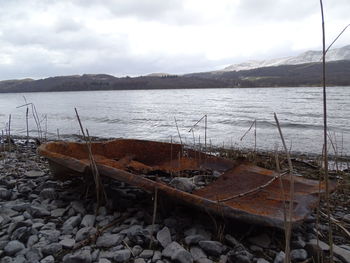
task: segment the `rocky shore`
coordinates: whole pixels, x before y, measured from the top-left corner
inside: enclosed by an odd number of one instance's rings
[[[85,187],[80,179],[58,181],[51,174],[46,160],[36,154],[36,145],[34,139],[27,144],[22,140],[15,140],[12,151],[0,151],[0,263],[15,262],[38,262],[42,263],[59,262],[69,263],[92,262],[106,263],[110,262],[163,263],[169,262],[192,263],[228,262],[232,263],[269,262],[282,263],[284,259],[284,233],[279,230],[246,224],[214,216],[177,204],[171,200],[159,197],[155,223],[152,225],[154,205],[153,196],[139,189],[116,181],[108,180],[104,181],[108,202],[98,209],[93,192]],[[319,224],[316,224],[317,216],[315,211],[304,223],[293,230],[291,258],[293,262],[329,262],[328,227],[324,216],[320,216]],[[350,263],[350,238],[349,231],[350,227],[349,174],[342,173],[340,187],[332,196],[332,214],[334,234],[334,261]]]

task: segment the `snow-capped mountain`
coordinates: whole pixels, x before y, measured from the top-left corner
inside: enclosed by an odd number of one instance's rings
[[[253,60],[242,63],[231,65],[223,69],[222,71],[233,71],[248,70],[256,68],[275,66],[286,65],[294,65],[308,63],[317,62],[321,62],[322,58],[322,51],[307,51],[297,56],[281,58],[266,60],[259,60],[261,61]],[[350,60],[350,44],[341,48],[331,49],[327,52],[326,57],[326,61]]]

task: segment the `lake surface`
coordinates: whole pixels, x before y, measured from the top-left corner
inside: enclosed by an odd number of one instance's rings
[[[47,130],[48,137],[57,138],[57,128],[60,135],[81,134],[73,107],[77,108],[84,127],[89,129],[90,136],[137,138],[167,141],[179,141],[178,133],[175,125],[174,116],[177,121],[182,140],[189,144],[193,144],[193,134],[196,142],[204,143],[204,121],[200,122],[193,132],[187,132],[203,115],[207,114],[207,141],[213,144],[228,147],[254,147],[254,127],[241,141],[240,139],[256,118],[257,148],[274,150],[276,146],[281,147],[281,142],[275,123],[273,113],[277,113],[287,145],[294,151],[310,153],[321,153],[323,141],[322,88],[296,88],[265,88],[219,89],[165,90],[142,90],[66,92],[26,93],[0,94],[0,132],[5,129],[9,114],[11,114],[11,134],[26,135],[25,107],[15,108],[24,104],[24,95],[28,102],[33,102],[42,121],[41,125],[43,130]],[[329,131],[334,143],[338,148],[338,152],[350,154],[350,87],[329,87],[328,92],[328,117]],[[29,125],[30,129],[30,135],[36,136],[37,127],[30,113]],[[47,115],[47,124],[43,117]],[[331,154],[333,149],[329,148]]]

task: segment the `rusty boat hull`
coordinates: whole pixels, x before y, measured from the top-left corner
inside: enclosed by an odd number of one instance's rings
[[[281,177],[273,171],[250,164],[225,159],[189,149],[184,149],[182,145],[178,144],[129,139],[119,139],[109,141],[95,142],[91,144],[93,154],[100,175],[118,180],[143,189],[149,192],[154,192],[156,188],[159,194],[163,194],[182,202],[221,215],[249,223],[280,228],[284,228],[284,201],[288,205],[290,201],[289,190],[290,184],[288,175]],[[86,175],[91,174],[89,157],[86,143],[68,142],[50,142],[42,145],[38,149],[38,153],[49,160],[50,167],[55,175],[63,179],[68,177]],[[299,225],[318,203],[319,187],[323,193],[325,188],[324,183],[295,176],[292,224]],[[165,172],[172,176],[180,176],[187,170],[211,170],[220,175],[217,180],[200,189],[189,192],[182,191],[163,182],[147,178],[142,174],[152,172]],[[283,189],[281,186],[282,179]]]

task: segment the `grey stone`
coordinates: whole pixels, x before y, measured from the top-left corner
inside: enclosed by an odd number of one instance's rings
[[[114,253],[114,251],[102,251],[104,250],[100,251],[99,256],[99,258],[102,258],[113,259]]]
[[[11,196],[11,191],[5,188],[1,187],[0,188],[0,201],[1,199],[4,200],[10,200]]]
[[[100,258],[98,262],[99,263],[111,263],[111,261],[105,258]],[[136,262],[136,261],[137,260],[133,261]]]
[[[246,250],[245,250],[243,246],[239,246],[234,250],[232,250],[227,253],[228,262],[241,263],[251,263],[253,258],[253,255]]]
[[[14,230],[11,236],[12,241],[13,240],[17,240],[25,244],[30,236],[32,231],[31,227],[27,227],[23,226],[24,227],[20,227]]]
[[[348,250],[335,245],[333,245],[333,249],[334,255],[342,260],[343,262],[350,263],[350,251]]]
[[[40,263],[54,263],[55,261],[54,257],[51,255],[50,255],[46,257],[41,260]]]
[[[91,254],[92,261],[97,261],[99,257],[100,253],[100,250],[99,249],[95,249]]]
[[[105,233],[105,234],[99,237],[96,242],[96,246],[99,247],[107,248],[118,245],[121,243],[124,238],[124,235],[119,234],[115,234]]]
[[[13,263],[13,261],[12,257],[6,256],[2,258],[0,262],[1,263]]]
[[[234,248],[237,246],[241,245],[234,237],[228,234],[225,235],[225,240]]]
[[[274,263],[283,263],[285,258],[285,253],[282,251],[281,251],[277,254],[276,255],[274,261]]]
[[[178,262],[181,263],[193,263],[193,259],[192,256],[188,251],[184,250],[179,250],[175,252],[175,254],[171,257],[172,261]]]
[[[85,227],[81,228],[81,229],[77,231],[76,236],[75,238],[77,242],[81,241],[87,238],[91,235],[95,234],[97,230],[95,229],[97,228],[89,227]]]
[[[185,192],[191,192],[194,190],[195,186],[195,185],[191,180],[191,179],[183,177],[175,177],[175,178],[171,180],[169,184],[175,188]]]
[[[43,199],[53,200],[57,198],[57,194],[54,188],[46,188],[42,190],[39,195]]]
[[[61,235],[60,231],[56,230],[40,230],[39,232],[39,236],[41,236],[45,238],[47,240],[51,242],[58,242],[59,238],[60,234]]]
[[[62,217],[64,214],[66,210],[67,209],[62,208],[58,208],[51,211],[51,216],[54,217]]]
[[[134,263],[146,263],[146,261],[142,258],[138,258],[134,260]],[[154,260],[154,262],[155,262],[155,261]]]
[[[156,237],[157,239],[160,243],[163,248],[165,248],[170,242],[171,244],[172,238],[171,240],[171,235],[170,231],[168,227],[165,227],[159,231],[158,232]]]
[[[72,254],[68,254],[63,257],[63,263],[90,263],[92,262],[90,250],[81,249]]]
[[[174,241],[175,242],[172,242],[166,246],[164,250],[162,251],[162,255],[165,257],[171,258],[173,254],[174,255],[178,250],[184,250],[184,249],[181,245]]]
[[[17,255],[13,260],[14,263],[27,263],[27,261],[24,256],[25,255]]]
[[[297,238],[299,239],[292,242],[292,247],[296,248],[300,248],[300,249],[305,247],[306,244],[305,241],[304,242],[301,238]]]
[[[30,178],[36,178],[44,176],[45,174],[44,172],[36,170],[29,170],[31,171],[27,171],[25,174],[25,176],[29,177]]]
[[[114,261],[122,263],[123,262],[128,262],[131,256],[131,254],[129,250],[127,249],[123,249],[125,250],[121,250],[114,252],[114,258],[113,256]]]
[[[262,234],[254,237],[251,237],[247,240],[251,243],[255,245],[259,246],[263,248],[269,248],[271,241],[270,237],[265,233]]]
[[[190,252],[195,262],[196,261],[197,261],[202,258],[207,258],[207,256],[203,250],[200,247],[194,246],[190,248]]]
[[[227,263],[228,262],[228,258],[227,255],[221,255],[219,259],[219,263]]]
[[[306,250],[302,249],[295,249],[290,252],[291,260],[294,261],[302,261],[306,260],[308,255]]]
[[[153,250],[146,249],[142,251],[140,255],[139,253],[139,257],[144,259],[148,259],[152,258],[154,253]]]
[[[136,245],[132,248],[133,256],[134,254],[137,258],[138,254],[139,256],[140,254],[143,250],[141,246],[137,245]]]
[[[75,227],[79,225],[81,221],[81,216],[79,215],[75,216],[73,216],[66,220],[63,225],[62,228],[63,230],[66,227],[70,226],[74,228]]]
[[[28,248],[32,247],[37,241],[38,243],[38,239],[39,240],[37,235],[32,235],[28,238],[27,243],[28,244],[26,244]]]
[[[220,256],[222,253],[224,249],[223,245],[219,242],[217,241],[201,241],[198,243],[201,248],[208,254],[214,256]]]
[[[62,246],[64,248],[70,249],[74,247],[75,243],[75,240],[70,238],[65,238],[67,239],[64,239],[59,242]]]
[[[43,256],[40,249],[36,248],[30,248],[32,249],[28,249],[28,250],[25,254],[25,256],[29,262],[33,262],[38,261],[43,258]]]
[[[200,258],[199,261],[198,259],[196,263],[213,263],[213,261],[207,258]]]
[[[343,216],[343,221],[349,223],[350,223],[350,214],[347,214]]]
[[[99,207],[98,211],[98,215],[102,216],[106,216],[108,213],[107,208],[103,206],[102,206],[100,207]]]
[[[152,258],[152,262],[156,262],[157,260],[161,260],[162,254],[160,251],[154,251],[153,257]]]
[[[204,241],[205,239],[202,235],[196,234],[197,235],[192,235],[185,237],[185,243],[188,245],[195,245],[199,243],[200,241]]]
[[[191,263],[193,262],[193,258],[191,254],[187,251],[179,244],[177,242],[173,242],[169,244],[168,245],[163,251],[162,254],[165,257],[171,258],[172,261],[175,261],[183,263]]]
[[[269,261],[268,261],[263,258],[258,258],[257,262],[255,263],[269,263]]]
[[[71,204],[72,207],[77,213],[84,214],[86,213],[86,211],[82,202],[78,201],[72,201]]]
[[[95,222],[95,217],[96,219],[95,215],[89,214],[88,214],[84,216],[81,222],[81,226],[86,227],[93,227]]]
[[[62,250],[62,245],[59,243],[50,243],[52,244],[48,244],[48,245],[43,247],[42,249],[42,253],[45,255],[52,255],[57,253]]]
[[[31,216],[35,217],[39,217],[39,218],[47,216],[50,216],[51,214],[46,208],[42,206],[37,206],[33,205],[28,208],[28,209]]]
[[[16,240],[12,240],[14,241],[10,241],[4,248],[4,250],[5,254],[10,256],[14,255],[25,248],[24,244]]]

